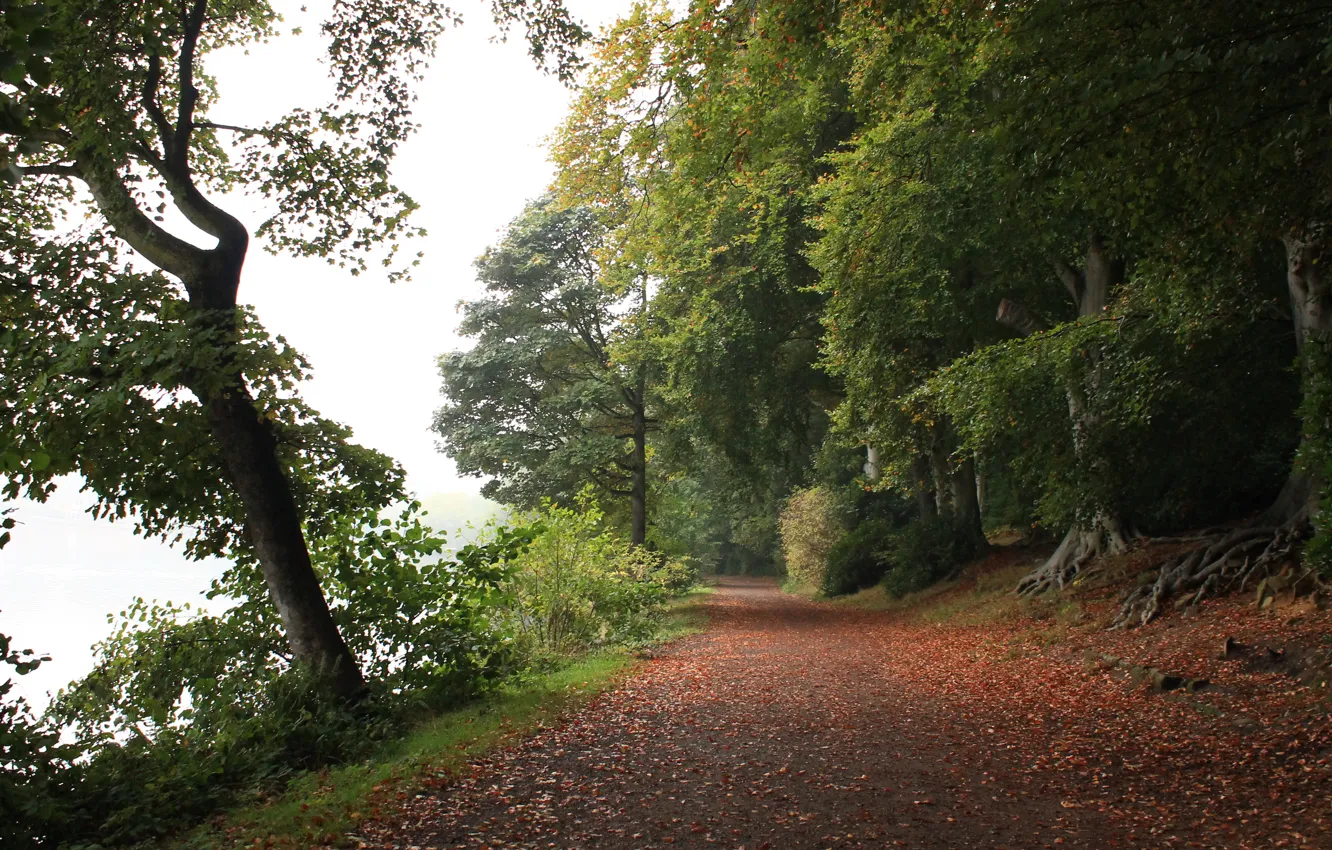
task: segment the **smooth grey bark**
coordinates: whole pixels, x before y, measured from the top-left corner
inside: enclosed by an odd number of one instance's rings
[[[1204,545],[1161,563],[1156,580],[1139,586],[1124,599],[1113,625],[1118,629],[1148,623],[1173,598],[1177,605],[1195,606],[1208,595],[1243,588],[1289,558],[1307,532],[1307,522],[1317,514],[1321,484],[1315,476],[1294,466],[1273,504],[1254,520],[1230,532],[1207,539]],[[1322,272],[1327,240],[1320,226],[1289,234],[1283,239],[1287,263],[1286,273],[1297,351],[1301,360],[1306,384],[1316,377],[1311,373],[1323,365],[1315,361],[1313,347],[1326,345],[1332,336],[1332,292]],[[1306,432],[1332,427],[1332,418],[1324,410],[1322,422],[1306,423]]]
[[[1087,526],[1071,528],[1051,558],[1019,584],[1018,593],[1037,593],[1054,588],[1063,588],[1091,559],[1104,554],[1117,554],[1126,551],[1132,534],[1121,518],[1102,511],[1095,516]],[[1100,316],[1108,305],[1111,289],[1120,281],[1121,269],[1096,231],[1090,230],[1088,236],[1087,250],[1082,270],[1077,270],[1059,258],[1049,258],[1055,274],[1064,285],[1076,307],[1079,318]],[[1084,454],[1085,435],[1095,424],[1095,415],[1086,408],[1081,387],[1067,386],[1066,391],[1076,453]],[[1046,324],[1039,316],[1021,305],[1005,300],[1000,306],[996,319],[1024,336],[1046,329]],[[1102,364],[1093,365],[1088,391],[1094,394],[1100,385]]]
[[[1301,360],[1306,383],[1311,378],[1313,346],[1327,344],[1332,338],[1332,285],[1323,274],[1324,261],[1327,257],[1326,240],[1320,228],[1311,228],[1300,233],[1289,235],[1283,239],[1287,262],[1286,275],[1297,350]],[[1256,523],[1265,526],[1278,526],[1311,518],[1318,513],[1320,483],[1304,470],[1293,468],[1276,500]],[[1332,428],[1332,414],[1327,414],[1324,422],[1316,426],[1322,429]]]
[[[872,483],[879,481],[881,477],[880,459],[878,450],[872,445],[866,444],[866,462],[864,466],[864,470],[867,480]]]
[[[952,514],[950,474],[948,459],[948,453],[944,446],[942,436],[936,430],[931,436],[929,451],[929,462],[932,474],[936,515],[944,516]]]

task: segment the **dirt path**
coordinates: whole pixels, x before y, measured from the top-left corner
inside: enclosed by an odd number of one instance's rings
[[[780,593],[770,581],[728,579],[709,600],[710,631],[681,641],[619,689],[599,698],[564,724],[482,762],[434,796],[418,797],[400,814],[359,831],[369,848],[616,848],[723,847],[749,850],[851,847],[967,848],[1106,847],[1332,847],[1326,825],[1328,769],[1318,741],[1296,741],[1277,757],[1228,766],[1189,746],[1192,736],[1217,740],[1216,720],[1081,672],[1074,664],[1036,681],[1024,660],[1008,657],[967,631],[903,625],[884,615],[809,603]]]

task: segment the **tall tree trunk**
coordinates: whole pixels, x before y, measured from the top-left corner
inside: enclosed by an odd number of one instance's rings
[[[219,386],[215,377],[228,371],[225,363],[214,374],[190,387],[204,408],[230,482],[242,501],[246,530],[261,565],[271,598],[280,615],[293,656],[326,676],[335,694],[351,697],[365,689],[358,665],[336,628],[311,563],[290,485],[277,457],[276,442],[237,369]],[[198,96],[193,84],[182,78],[183,89],[191,96],[178,105],[178,121],[170,145],[163,136],[164,157],[152,165],[163,179],[178,210],[196,227],[218,240],[214,249],[202,249],[169,233],[145,215],[115,165],[86,150],[77,153],[78,174],[117,235],[158,268],[183,282],[191,307],[201,322],[199,346],[208,348],[206,361],[225,354],[236,338],[237,291],[249,243],[249,232],[238,219],[211,203],[199,192],[190,173],[189,135],[194,128],[191,112]],[[203,18],[192,18],[193,38],[197,40]],[[192,64],[182,62],[182,70],[192,73]]]
[[[1307,523],[1317,516],[1321,484],[1316,473],[1293,466],[1283,487],[1273,504],[1254,521],[1204,542],[1202,546],[1170,559],[1161,565],[1156,579],[1135,589],[1123,601],[1113,626],[1125,628],[1147,623],[1157,615],[1171,598],[1194,607],[1207,595],[1245,587],[1288,559],[1307,531]],[[1332,287],[1322,274],[1328,246],[1321,227],[1310,227],[1286,236],[1287,278],[1297,349],[1301,360],[1306,393],[1329,376],[1316,373],[1326,368],[1324,347],[1332,337]],[[1332,428],[1332,417],[1327,410],[1307,410],[1304,426],[1304,439]]]
[[[326,677],[337,695],[352,698],[365,688],[360,669],[338,630],[311,563],[298,512],[288,481],[277,459],[275,441],[243,384],[204,400],[213,436],[219,448],[231,483],[244,505],[246,530],[261,565],[270,596],[282,620],[293,656]]]
[[[646,431],[646,418],[640,396],[640,403],[634,407],[633,422],[633,447],[631,497],[631,546],[643,546],[646,541],[647,519]]]
[[[974,458],[968,456],[963,462],[957,465],[952,474],[951,478],[954,519],[958,526],[959,530],[980,540],[984,539],[976,482],[976,475]]]
[[[931,459],[924,455],[918,455],[913,462],[911,469],[913,491],[916,497],[921,521],[929,521],[935,519],[938,513],[936,500],[932,486]]]
[[[1018,592],[1028,594],[1063,588],[1094,558],[1107,554],[1119,554],[1127,550],[1132,535],[1121,517],[1101,510],[1086,525],[1071,528],[1053,555],[1040,567],[1019,584]],[[1110,254],[1099,235],[1093,229],[1088,236],[1088,247],[1083,269],[1079,271],[1058,259],[1050,259],[1056,274],[1068,291],[1082,318],[1102,315],[1109,302],[1110,292],[1122,274],[1122,267]],[[1098,359],[1092,366],[1084,400],[1084,388],[1070,385],[1066,388],[1075,451],[1082,458],[1086,452],[1086,435],[1096,425],[1096,414],[1088,408],[1086,401],[1094,397],[1101,383],[1103,364]],[[1006,301],[1001,303],[998,320],[1026,335],[1042,329],[1044,323],[1023,307]],[[1093,459],[1092,466],[1105,463],[1105,459]]]
[[[1312,380],[1328,380],[1329,376],[1313,374],[1321,367],[1315,347],[1325,345],[1332,339],[1332,285],[1322,273],[1327,254],[1325,238],[1321,231],[1310,230],[1284,238],[1287,261],[1287,281],[1297,348],[1306,385]],[[1259,520],[1260,525],[1277,526],[1312,518],[1318,511],[1320,483],[1305,470],[1293,468],[1279,496]],[[1324,410],[1322,422],[1305,422],[1305,441],[1308,433],[1332,430],[1332,416]]]
[[[939,516],[948,516],[952,514],[953,506],[951,502],[951,472],[948,460],[948,452],[945,447],[942,435],[938,433],[939,429],[934,428],[931,434],[929,450],[929,461],[932,473],[935,502],[935,513]]]
[[[365,685],[360,668],[337,628],[309,556],[298,509],[286,474],[278,458],[276,439],[249,392],[243,377],[238,372],[224,389],[202,386],[193,388],[207,414],[211,433],[221,455],[229,481],[241,500],[245,517],[245,528],[262,569],[269,595],[282,621],[293,657],[325,678],[334,694],[349,699],[363,692]],[[225,265],[232,274],[189,287],[192,303],[218,336],[207,345],[225,345],[235,337],[235,296],[243,254]]]

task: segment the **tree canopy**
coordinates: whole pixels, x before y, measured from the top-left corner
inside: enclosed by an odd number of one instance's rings
[[[476,338],[472,349],[443,355],[439,361],[446,404],[436,414],[434,427],[461,472],[491,476],[482,493],[504,502],[532,509],[546,497],[568,502],[589,483],[605,498],[630,497],[634,516],[644,517],[646,494],[646,442],[653,388],[649,383],[650,365],[631,351],[646,325],[644,282],[627,292],[611,286],[605,275],[605,228],[590,209],[556,207],[549,198],[536,202],[509,227],[502,242],[477,259],[476,269],[489,297],[462,304],[461,334]],[[633,533],[635,543],[644,543],[645,525]]]
[[[258,559],[296,657],[326,671],[344,695],[361,689],[361,675],[327,610],[306,544],[339,516],[402,499],[402,471],[386,457],[349,444],[349,431],[316,415],[296,394],[308,366],[283,341],[273,339],[237,304],[237,291],[252,232],[271,251],[323,258],[357,275],[376,258],[397,275],[409,268],[395,259],[401,241],[421,233],[407,221],[416,204],[390,180],[389,166],[399,146],[413,131],[413,91],[452,13],[436,2],[337,2],[322,27],[335,96],[326,106],[300,105],[270,122],[247,125],[241,104],[221,104],[205,62],[212,52],[277,37],[279,14],[269,3],[190,0],[113,4],[78,1],[41,3],[6,2],[0,28],[0,164],[7,178],[0,188],[4,374],[3,416],[8,495],[46,496],[58,475],[76,470],[98,498],[99,515],[134,518],[142,532],[185,540],[190,554]],[[557,3],[495,5],[497,20],[525,24],[534,56],[566,78],[578,64],[574,50],[586,34]],[[252,228],[224,208],[224,194],[241,188],[265,198],[272,214]],[[200,243],[178,236],[167,215],[201,231]],[[92,214],[81,223],[74,212],[81,206]]]

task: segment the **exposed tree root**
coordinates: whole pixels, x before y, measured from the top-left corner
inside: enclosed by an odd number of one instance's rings
[[[1095,521],[1090,529],[1071,528],[1058,548],[1044,564],[1020,582],[1017,589],[1018,595],[1027,596],[1036,595],[1051,590],[1062,589],[1080,575],[1085,574],[1087,566],[1098,556],[1122,554],[1127,551],[1134,536],[1118,519],[1100,516]]]
[[[1139,586],[1126,596],[1111,627],[1117,629],[1130,628],[1145,624],[1157,616],[1165,603],[1174,600],[1177,607],[1194,607],[1207,596],[1245,589],[1251,580],[1261,580],[1283,562],[1306,535],[1308,529],[1307,514],[1300,512],[1291,520],[1279,526],[1244,527],[1207,539],[1204,545],[1174,557],[1162,563],[1156,581]]]

